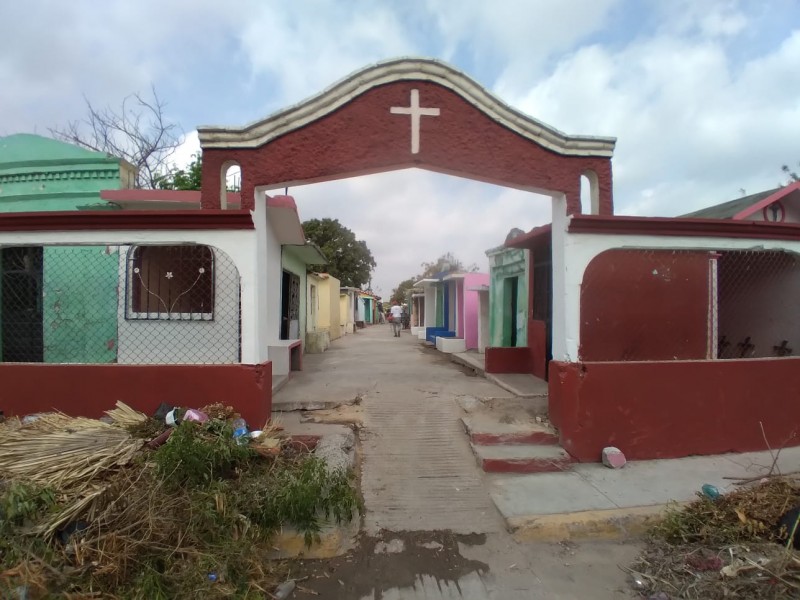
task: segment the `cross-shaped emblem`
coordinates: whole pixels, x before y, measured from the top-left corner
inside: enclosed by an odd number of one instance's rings
[[[419,89],[412,89],[410,95],[410,106],[406,107],[390,107],[391,114],[411,115],[411,154],[418,154],[420,146],[420,116],[440,116],[440,108],[424,108],[419,105]]]

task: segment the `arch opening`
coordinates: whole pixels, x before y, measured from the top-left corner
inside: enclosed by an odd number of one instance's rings
[[[600,206],[599,183],[597,173],[591,169],[583,170],[581,177],[580,195],[581,213],[586,214],[596,215],[600,214]]]
[[[221,165],[220,174],[219,207],[224,210],[228,209],[228,192],[241,190],[242,169],[240,163],[234,160],[227,160]]]

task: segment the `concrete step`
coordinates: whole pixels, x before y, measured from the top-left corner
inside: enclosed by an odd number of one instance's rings
[[[549,426],[531,421],[525,421],[503,422],[498,420],[490,415],[477,414],[464,417],[461,420],[472,443],[478,445],[555,445],[559,443],[559,437],[556,431]]]
[[[547,399],[549,391],[549,387],[548,382],[528,374],[520,374],[516,373],[512,374],[485,373],[486,379],[494,383],[504,389],[521,398],[538,399]]]
[[[288,382],[290,378],[290,374],[279,374],[272,376],[272,393],[275,394],[281,390]]]
[[[456,353],[449,355],[452,361],[472,369],[477,375],[484,376],[485,374],[485,360],[483,355],[475,352],[465,352],[463,353]]]
[[[486,473],[540,473],[564,471],[570,469],[573,461],[569,454],[560,447],[552,445],[487,446],[472,444],[472,448],[481,467]]]

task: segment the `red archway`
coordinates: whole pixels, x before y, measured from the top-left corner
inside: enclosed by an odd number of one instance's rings
[[[510,187],[566,196],[568,214],[581,213],[580,176],[590,171],[596,175],[599,214],[613,215],[611,159],[615,138],[568,136],[504,104],[464,74],[437,61],[400,59],[374,65],[352,75],[313,98],[245,127],[199,127],[199,136],[203,153],[202,208],[222,208],[223,171],[233,162],[241,166],[242,208],[252,208],[256,186],[275,187],[330,180],[411,167],[416,167]]]

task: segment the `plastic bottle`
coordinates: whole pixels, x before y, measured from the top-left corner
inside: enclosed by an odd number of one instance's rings
[[[296,584],[294,580],[289,580],[284,582],[277,587],[274,594],[274,598],[278,600],[283,600],[289,598],[290,594],[295,590]]]
[[[241,418],[238,418],[233,421],[233,435],[236,440],[241,444],[247,443],[247,439],[248,430],[247,425],[245,420]]]
[[[712,500],[716,500],[720,498],[723,494],[716,486],[709,484],[704,484],[701,489],[703,494],[708,498]]]

